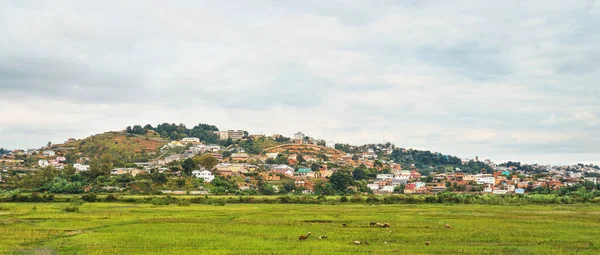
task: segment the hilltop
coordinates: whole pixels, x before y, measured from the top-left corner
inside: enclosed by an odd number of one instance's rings
[[[146,135],[130,134],[123,132],[115,131],[111,131],[92,136],[80,140],[65,142],[67,143],[52,146],[53,149],[64,152],[64,154],[68,154],[91,158],[108,153],[112,155],[116,158],[124,159],[128,161],[135,160],[143,160],[158,154],[159,148],[165,145],[169,141],[154,135]]]

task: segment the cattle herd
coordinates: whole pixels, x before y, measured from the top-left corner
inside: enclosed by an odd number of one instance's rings
[[[389,223],[388,223],[369,222],[369,227],[371,227],[390,228],[391,227]],[[303,240],[307,240],[311,234],[311,232],[308,232],[307,235],[303,235],[299,236],[299,240],[301,241]],[[358,240],[351,242],[356,245],[360,245],[364,244],[365,245],[369,245],[369,242],[367,241],[362,242]],[[450,229],[453,227],[447,224],[443,224],[445,228]],[[321,235],[323,236],[319,236],[319,239],[327,239],[327,235]],[[342,227],[348,227],[348,224],[344,223],[343,222]],[[430,245],[430,241],[426,241],[424,245]]]

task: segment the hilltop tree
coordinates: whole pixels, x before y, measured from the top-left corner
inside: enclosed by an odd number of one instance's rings
[[[208,153],[201,156],[197,156],[193,158],[196,163],[197,164],[209,170],[212,170],[218,163],[218,159],[215,158],[212,154]]]

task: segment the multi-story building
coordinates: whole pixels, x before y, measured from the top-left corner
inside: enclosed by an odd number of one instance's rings
[[[219,139],[224,140],[226,140],[230,138],[233,140],[239,140],[243,138],[244,138],[245,134],[243,130],[238,130],[236,131],[232,130],[228,130],[226,131],[215,131],[215,133],[219,135]]]

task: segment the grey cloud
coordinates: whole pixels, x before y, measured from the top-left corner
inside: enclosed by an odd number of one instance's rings
[[[0,3],[0,100],[12,102],[1,113],[17,121],[0,120],[0,146],[45,142],[43,136],[62,137],[68,133],[89,134],[91,125],[75,125],[66,132],[57,126],[73,124],[67,120],[93,115],[83,121],[107,121],[99,128],[117,128],[139,122],[194,122],[212,120],[224,126],[252,126],[273,131],[308,130],[338,142],[377,142],[384,135],[400,146],[406,145],[456,154],[518,155],[526,152],[575,154],[598,153],[597,125],[569,120],[575,112],[587,112],[600,117],[598,65],[600,37],[596,31],[600,23],[597,4],[581,1],[549,4],[545,1],[464,2],[426,1],[379,1],[367,4],[361,1],[287,1],[231,2],[187,1],[168,3],[159,1],[99,2],[62,1],[58,2],[9,1]],[[37,127],[48,126],[48,120],[33,116],[62,113],[43,134]],[[497,132],[497,136],[482,134],[471,141],[463,137],[478,130]],[[42,103],[62,102],[72,108],[49,110]],[[551,134],[565,134],[564,139],[545,139]],[[563,121],[547,122],[551,115]]]

